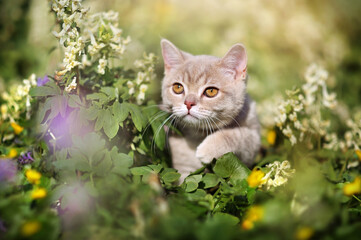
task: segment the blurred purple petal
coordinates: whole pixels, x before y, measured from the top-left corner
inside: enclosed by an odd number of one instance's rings
[[[32,156],[31,155],[31,151],[29,151],[26,153],[21,155],[18,159],[18,163],[21,165],[29,164],[33,162],[34,162],[34,160]]]
[[[37,86],[42,86],[46,84],[49,80],[48,76],[46,75],[42,78],[38,78],[37,81]]]
[[[5,226],[4,223],[0,218],[0,231],[4,232],[8,231],[7,230]]]
[[[9,182],[13,181],[17,171],[17,169],[16,162],[15,164],[12,160],[6,159],[0,159],[0,182]]]

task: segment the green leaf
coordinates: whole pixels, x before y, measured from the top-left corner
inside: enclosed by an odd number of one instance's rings
[[[220,212],[216,212],[213,216],[214,219],[221,222],[227,223],[227,225],[235,226],[236,225],[240,222],[239,218],[235,217],[235,216],[225,213]]]
[[[167,173],[163,174],[165,175],[161,175],[161,179],[167,184],[168,183],[172,183],[176,181],[180,178],[181,174],[176,172],[169,172]]]
[[[187,183],[186,184],[185,191],[187,192],[191,192],[197,189],[198,187],[198,183],[193,182],[189,182]]]
[[[93,93],[86,96],[87,101],[88,100],[98,100],[102,102],[107,102],[108,100],[108,98],[106,94],[102,93]]]
[[[143,127],[144,127],[146,123],[146,119],[145,118],[141,112],[138,106],[134,104],[126,103],[121,104],[127,106],[130,110],[130,112],[133,122],[135,126],[138,131],[141,131]]]
[[[81,154],[85,156],[89,159],[92,159],[94,155],[98,153],[104,149],[105,145],[105,140],[100,137],[99,135],[94,132],[92,132],[87,134],[82,137],[75,135],[72,136],[73,147],[70,150],[70,154],[73,158],[77,153],[75,152],[80,152]]]
[[[216,175],[211,173],[207,173],[203,176],[202,181],[205,185],[204,188],[211,188],[215,186],[220,182],[220,178]]]
[[[200,174],[196,175],[194,175],[188,176],[185,180],[184,185],[185,183],[185,191],[187,192],[191,192],[197,189],[198,187],[198,185],[202,178],[202,175]]]
[[[147,166],[143,166],[141,167],[135,167],[130,169],[131,173],[134,175],[147,175],[153,172],[153,170]]]
[[[115,152],[113,147],[111,154],[112,159],[114,164],[114,169],[113,167],[112,172],[119,174],[123,176],[127,175],[130,173],[129,169],[133,164],[133,158],[130,156],[123,153],[117,153],[117,150],[115,150]]]
[[[105,94],[111,98],[112,99],[116,98],[117,96],[117,92],[115,87],[103,87],[100,89],[100,93],[101,92]]]
[[[64,160],[60,160],[53,162],[53,164],[57,170],[75,170],[75,162],[70,159],[62,159]]]
[[[101,160],[97,166],[93,167],[93,169],[97,175],[102,176],[106,176],[110,170],[112,166],[112,163],[110,153],[111,152],[107,151],[106,150],[104,158]]]
[[[249,188],[247,191],[247,196],[248,202],[249,204],[253,204],[255,199],[256,191],[256,189],[254,188]]]
[[[94,129],[95,131],[99,131],[102,127],[103,129],[103,126],[105,119],[106,110],[102,109],[98,111],[97,114],[97,118]]]
[[[223,178],[230,178],[231,181],[234,182],[238,180],[242,180],[247,178],[250,172],[251,172],[249,168],[246,166],[232,153],[228,153],[217,159],[217,160],[215,165],[213,169],[215,173],[219,176]]]
[[[82,104],[81,100],[79,96],[74,94],[69,94],[68,105],[73,108],[79,108],[77,107],[82,106]]]
[[[149,107],[145,107],[142,111],[146,117],[152,129],[155,136],[154,137],[154,141],[157,147],[161,150],[163,150],[165,146],[166,140],[166,134],[163,126],[163,122],[167,119],[168,115],[156,108]]]
[[[196,191],[191,193],[187,193],[187,196],[190,201],[200,201],[204,200],[207,195],[207,193],[202,189],[197,189]]]
[[[95,120],[97,118],[98,114],[98,112],[100,109],[94,105],[91,105],[90,107],[86,109],[87,108],[81,108],[81,111],[84,112],[85,112],[85,117],[89,120]]]
[[[118,122],[119,124],[123,122],[128,116],[130,111],[129,106],[128,108],[127,104],[120,104],[120,103],[116,101],[112,106],[112,113],[113,113],[115,118]]]
[[[41,86],[33,88],[30,89],[29,94],[33,97],[41,97],[50,96],[59,95],[61,92],[58,86],[54,85],[57,87]]]
[[[160,164],[156,165],[149,165],[147,166],[153,169],[155,173],[159,173],[163,168],[164,167]]]
[[[75,163],[75,169],[83,172],[90,172],[91,170],[91,168],[88,161],[78,161],[77,159],[73,158],[68,160],[76,162]]]
[[[39,121],[42,122],[44,121],[44,118],[46,114],[51,108],[52,103],[51,98],[47,98],[44,103],[44,104],[39,106],[39,109],[37,115]]]
[[[118,132],[119,128],[119,125],[112,114],[111,114],[110,110],[106,109],[104,113],[105,115],[103,121],[103,128],[106,135],[111,139],[115,137]]]
[[[55,117],[60,113],[61,116],[64,117],[67,109],[67,104],[68,106],[67,100],[64,96],[60,95],[59,96],[55,96],[51,98],[51,111],[48,117],[48,119],[51,119]]]

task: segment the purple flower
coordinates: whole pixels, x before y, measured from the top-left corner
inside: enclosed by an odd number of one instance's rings
[[[18,163],[22,165],[29,164],[33,162],[34,162],[34,160],[32,156],[31,155],[31,151],[28,151],[28,152],[22,155],[18,158]]]
[[[46,84],[49,80],[48,76],[46,75],[42,78],[38,78],[37,81],[37,86],[42,86]]]
[[[4,232],[8,231],[7,230],[5,226],[4,223],[0,218],[0,231]]]
[[[17,171],[17,167],[15,163],[12,161],[8,159],[0,159],[0,182],[6,181],[8,182],[13,181]]]

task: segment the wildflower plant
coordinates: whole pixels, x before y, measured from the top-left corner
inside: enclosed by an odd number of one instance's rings
[[[294,145],[298,142],[306,141],[307,145],[312,148],[315,143],[315,139],[320,144],[320,139],[325,137],[330,126],[330,121],[325,119],[323,113],[328,110],[334,109],[337,103],[335,93],[329,93],[327,88],[326,81],[328,74],[325,70],[314,64],[306,70],[305,76],[306,82],[301,89],[289,90],[286,91],[287,99],[281,102],[278,108],[278,113],[275,119],[276,125],[282,132],[285,137],[289,139],[292,145]]]

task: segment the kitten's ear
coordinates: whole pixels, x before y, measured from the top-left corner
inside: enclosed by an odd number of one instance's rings
[[[173,44],[169,41],[165,39],[162,39],[161,42],[162,53],[164,61],[165,72],[167,73],[173,68],[183,63],[187,56],[185,55],[188,54],[181,51]]]
[[[221,66],[225,68],[227,73],[231,74],[235,79],[239,78],[244,79],[246,78],[247,62],[247,56],[245,48],[242,44],[235,44],[227,53],[221,60]]]

